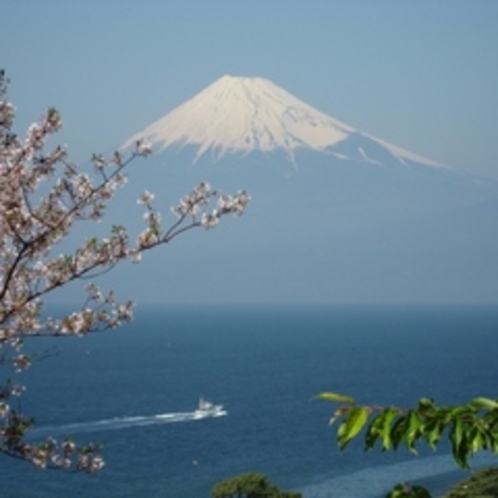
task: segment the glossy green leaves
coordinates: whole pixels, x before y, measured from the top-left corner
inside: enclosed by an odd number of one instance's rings
[[[380,443],[382,451],[397,450],[400,445],[404,445],[410,452],[417,453],[416,444],[424,440],[434,451],[445,433],[450,441],[453,456],[457,464],[463,468],[469,468],[469,458],[478,451],[488,450],[498,454],[498,401],[489,398],[479,397],[472,400],[467,405],[449,406],[438,406],[431,398],[422,398],[414,409],[403,409],[396,407],[358,406],[352,397],[335,393],[328,392],[319,394],[316,398],[341,404],[331,419],[331,423],[338,422],[337,439],[340,450],[344,450],[350,442],[364,431],[365,450],[370,450]]]
[[[316,399],[320,399],[328,401],[343,403],[351,404],[355,404],[355,402],[353,398],[352,397],[331,392],[322,392],[315,397]]]
[[[359,434],[368,420],[371,409],[367,407],[353,407],[344,415],[344,419],[340,425],[337,434],[339,447],[341,451],[345,449],[349,442]]]

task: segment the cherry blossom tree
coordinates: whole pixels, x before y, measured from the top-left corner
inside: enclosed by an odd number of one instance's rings
[[[153,205],[154,195],[146,190],[137,201],[144,209],[145,228],[133,238],[124,226],[113,226],[107,237],[89,237],[72,250],[59,253],[82,222],[99,222],[105,217],[107,205],[112,201],[117,190],[126,183],[125,167],[134,159],[150,155],[150,145],[141,141],[137,142],[134,150],[125,157],[118,151],[108,158],[98,154],[92,157],[90,172],[85,172],[69,160],[66,149],[61,146],[48,148],[48,139],[62,127],[60,112],[50,107],[42,118],[30,126],[24,138],[13,132],[15,108],[8,98],[8,82],[4,72],[0,70],[0,370],[0,453],[27,461],[41,468],[50,467],[92,472],[100,470],[104,464],[100,448],[92,444],[78,446],[71,440],[48,440],[36,443],[27,443],[26,435],[35,422],[22,412],[20,401],[25,386],[16,381],[18,373],[31,366],[35,359],[23,351],[24,342],[36,336],[80,336],[119,327],[133,319],[133,305],[132,301],[118,302],[113,292],[103,293],[92,280],[127,259],[138,264],[144,252],[168,243],[181,234],[198,227],[214,228],[224,215],[242,215],[251,197],[242,190],[234,195],[223,195],[204,181],[172,208],[172,221],[165,228],[159,212]],[[45,298],[74,281],[84,279],[85,283],[81,307],[64,316],[45,319]]]

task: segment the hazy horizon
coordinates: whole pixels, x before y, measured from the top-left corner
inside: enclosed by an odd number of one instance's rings
[[[86,2],[7,0],[4,6],[4,43],[0,51],[0,65],[11,79],[10,97],[17,110],[16,132],[21,133],[51,105],[61,110],[65,126],[54,140],[67,145],[72,160],[82,163],[94,153],[111,152],[129,138],[197,94],[223,75],[263,77],[332,118],[424,158],[448,165],[458,172],[498,180],[498,164],[495,159],[498,122],[498,62],[496,58],[498,3],[460,0],[424,1],[415,3],[381,0],[267,2],[255,5],[225,0],[202,1]],[[228,221],[211,232],[190,234],[154,254],[146,254],[142,265],[122,268],[101,280],[118,291],[118,295],[141,302],[317,302],[335,303],[496,302],[498,279],[496,212],[497,200],[459,206],[458,201],[432,214],[426,209],[427,199],[420,181],[416,192],[378,178],[368,195],[392,191],[401,200],[410,194],[426,212],[396,220],[398,205],[374,212],[365,200],[366,187],[355,186],[353,210],[343,210],[339,197],[343,192],[334,178],[309,180],[310,197],[303,198],[298,185],[288,187],[289,183],[242,177],[231,184],[251,190],[254,199],[243,218]],[[128,192],[110,213],[120,217],[134,229],[140,227],[141,213],[132,197],[140,187],[159,193],[160,209],[166,217],[170,206],[179,200],[178,187],[187,181],[157,168],[157,158],[134,162]],[[206,170],[203,179],[214,182],[218,175]],[[62,299],[74,301],[76,294],[70,289]],[[332,187],[315,195],[313,188]],[[356,184],[368,183],[372,178],[364,177]],[[427,194],[433,201],[438,187]],[[273,193],[278,211],[273,214]]]

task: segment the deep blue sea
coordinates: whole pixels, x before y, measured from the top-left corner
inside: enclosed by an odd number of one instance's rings
[[[37,363],[22,375],[28,388],[22,399],[24,411],[36,415],[37,428],[32,431],[35,438],[72,436],[77,442],[102,441],[107,465],[102,472],[91,476],[35,469],[24,463],[4,458],[0,475],[0,498],[65,497],[207,498],[216,481],[244,472],[261,471],[282,488],[301,491],[306,498],[378,498],[399,481],[422,482],[436,494],[467,474],[458,471],[444,445],[435,453],[421,446],[418,458],[403,450],[396,454],[373,451],[364,454],[362,441],[355,441],[342,455],[337,449],[334,429],[327,424],[335,405],[312,399],[315,394],[329,390],[351,395],[360,403],[413,406],[420,397],[429,396],[444,404],[459,404],[479,395],[497,397],[498,361],[498,308],[483,307],[426,307],[184,306],[138,307],[134,323],[121,329],[80,339],[32,340],[27,347],[31,352],[58,344],[58,355]],[[228,415],[215,418],[192,419],[200,396],[224,405]],[[495,462],[492,456],[484,455],[474,459],[475,467]]]

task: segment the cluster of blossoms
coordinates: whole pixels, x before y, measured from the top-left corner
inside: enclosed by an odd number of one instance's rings
[[[104,467],[105,463],[102,457],[100,445],[92,443],[80,448],[71,440],[67,439],[60,442],[50,438],[45,442],[37,445],[23,444],[20,453],[25,459],[30,461],[35,466],[42,469],[46,468],[73,469],[89,473],[100,471]]]
[[[154,195],[145,191],[137,201],[144,207],[145,228],[133,242],[125,227],[115,225],[106,238],[92,237],[70,252],[57,254],[57,248],[75,228],[75,223],[83,220],[100,221],[105,215],[107,205],[113,198],[117,189],[126,183],[124,168],[135,158],[150,155],[150,144],[139,141],[131,154],[126,158],[115,152],[109,159],[97,154],[92,157],[93,173],[84,173],[68,159],[66,149],[59,146],[46,152],[47,139],[63,125],[60,114],[51,107],[40,121],[30,126],[24,140],[12,132],[16,108],[7,100],[7,86],[4,74],[0,72],[0,365],[8,379],[32,365],[34,358],[23,351],[25,341],[32,336],[53,336],[84,335],[121,326],[133,318],[133,302],[117,303],[112,291],[105,295],[94,283],[86,286],[86,298],[81,308],[60,318],[43,318],[43,300],[46,295],[78,279],[96,277],[124,260],[140,261],[142,252],[169,242],[178,235],[196,227],[213,228],[224,214],[242,214],[250,198],[244,191],[232,196],[223,196],[204,182],[183,198],[173,211],[177,216],[168,229],[162,229],[160,213],[152,206]],[[22,385],[0,380],[0,453],[25,459],[40,467],[71,468],[88,472],[100,470],[104,463],[97,446],[78,447],[72,442],[51,440],[35,445],[25,443],[24,436],[34,422],[20,413],[20,403],[16,402],[24,389]],[[216,207],[210,211],[211,200]]]
[[[223,215],[230,214],[239,215],[243,213],[247,204],[250,200],[250,196],[244,191],[240,191],[234,196],[223,195],[212,189],[208,183],[202,182],[197,188],[185,196],[178,205],[172,208],[173,213],[177,215],[182,222],[185,217],[190,217],[201,225],[207,228],[212,228],[216,226]],[[211,212],[207,212],[206,208],[213,197],[217,198],[216,206]]]
[[[146,229],[139,235],[137,243],[139,249],[147,249],[156,245],[170,242],[173,238],[186,231],[196,227],[212,228],[217,225],[221,217],[228,214],[241,215],[250,201],[250,195],[243,191],[239,191],[233,196],[225,195],[212,188],[208,182],[201,182],[197,187],[183,197],[177,205],[171,208],[172,213],[177,216],[177,221],[166,230],[161,228],[161,214],[151,205],[155,195],[145,190],[137,202],[145,206],[144,218],[147,224]],[[215,203],[215,209],[210,209],[211,201]]]

